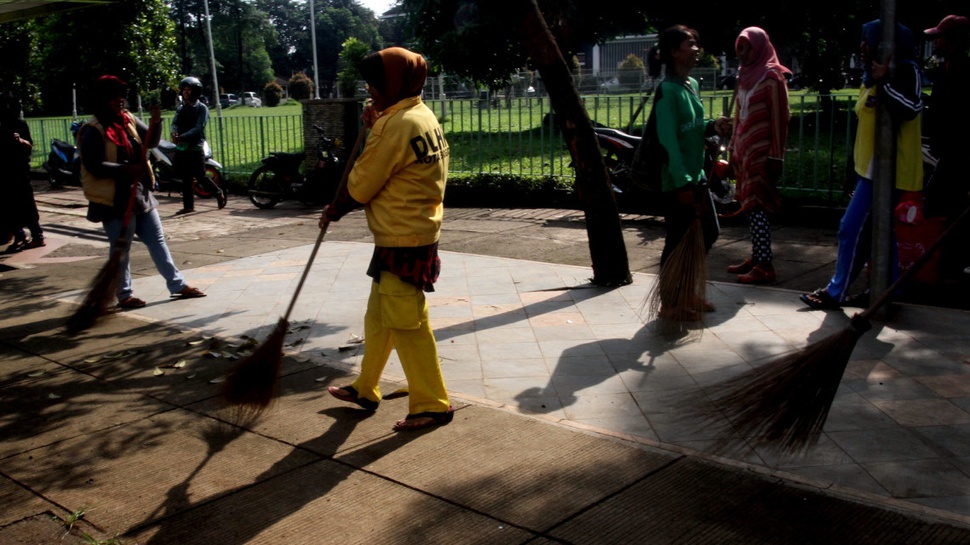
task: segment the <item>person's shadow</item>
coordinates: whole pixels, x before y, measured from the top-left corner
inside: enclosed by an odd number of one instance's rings
[[[632,338],[615,338],[590,342],[564,350],[545,387],[532,387],[521,392],[514,397],[522,406],[534,411],[548,413],[560,408],[553,404],[547,403],[535,406],[529,401],[538,398],[557,398],[562,408],[576,404],[578,391],[594,386],[628,371],[637,371],[640,375],[637,386],[630,385],[632,390],[644,386],[650,379],[651,374],[656,370],[655,360],[692,337],[689,333],[679,332],[675,335],[660,335],[649,324],[640,328]]]

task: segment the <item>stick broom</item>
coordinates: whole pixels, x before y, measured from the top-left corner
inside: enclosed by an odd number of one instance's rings
[[[222,398],[229,405],[234,407],[238,417],[245,419],[257,418],[275,399],[278,389],[278,382],[282,361],[282,349],[288,328],[289,318],[315,258],[326,234],[326,225],[319,233],[300,279],[286,311],[269,337],[248,356],[239,361],[230,371],[221,391]],[[362,129],[352,149],[336,192],[335,198],[345,186],[364,140],[366,131]]]
[[[81,305],[69,319],[66,325],[66,330],[73,335],[92,327],[105,312],[109,303],[116,294],[120,278],[122,257],[129,251],[131,243],[129,239],[129,227],[138,190],[140,179],[134,179],[122,223],[121,233],[113,246],[108,260],[93,280]],[[145,147],[143,146],[142,160],[145,160]]]
[[[901,285],[913,276],[970,212],[968,207],[911,266],[865,310],[852,316],[848,325],[838,332],[809,345],[800,351],[790,353],[714,387],[720,391],[711,397],[716,413],[704,413],[704,402],[689,403],[687,407],[713,423],[717,418],[717,413],[727,417],[732,429],[725,429],[718,443],[718,448],[724,448],[739,438],[746,439],[754,446],[777,452],[795,453],[817,443],[848,361],[859,338],[871,328],[871,318],[890,298]]]

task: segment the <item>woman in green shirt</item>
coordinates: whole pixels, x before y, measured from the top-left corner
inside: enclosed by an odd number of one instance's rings
[[[662,185],[665,213],[666,238],[661,257],[661,270],[697,216],[701,217],[704,234],[704,245],[708,251],[718,236],[717,220],[709,198],[704,168],[705,156],[705,137],[716,132],[724,136],[730,132],[730,121],[726,118],[711,120],[706,119],[697,81],[689,75],[699,57],[698,34],[694,29],[681,25],[676,25],[662,32],[657,43],[660,60],[667,70],[655,103],[658,140],[666,151],[668,160],[662,171]],[[663,301],[662,294],[660,317],[687,320],[697,320],[699,311],[713,312],[713,306],[705,300],[696,302],[696,307],[687,309],[671,308],[670,301]]]

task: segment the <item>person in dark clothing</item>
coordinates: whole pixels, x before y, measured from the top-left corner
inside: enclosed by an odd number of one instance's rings
[[[194,77],[187,77],[180,82],[180,90],[183,101],[177,111],[171,127],[171,138],[176,147],[174,166],[177,175],[182,181],[183,208],[175,214],[184,214],[194,211],[194,202],[193,181],[204,186],[211,194],[216,196],[219,209],[225,208],[227,200],[226,193],[206,176],[203,146],[205,141],[205,129],[209,115],[207,106],[199,100],[203,89],[201,81]]]
[[[938,70],[931,74],[933,85],[927,109],[927,131],[930,138],[931,153],[939,160],[926,186],[924,215],[928,217],[943,217],[949,226],[969,204],[970,179],[962,169],[962,160],[970,146],[970,133],[966,130],[970,124],[970,109],[966,108],[965,99],[970,93],[970,19],[956,15],[947,15],[937,26],[925,30],[924,34],[934,40],[935,54],[943,60]],[[969,262],[967,249],[970,239],[970,225],[965,223],[943,244],[939,271],[940,279],[945,282],[957,279]]]
[[[127,84],[115,76],[104,75],[95,84],[96,100],[94,114],[78,131],[83,193],[89,202],[87,220],[102,223],[113,253],[116,245],[127,239],[120,266],[121,272],[117,290],[118,308],[131,309],[144,307],[147,303],[133,295],[129,253],[134,234],[145,244],[156,268],[164,279],[171,296],[183,299],[204,297],[206,293],[187,284],[174,262],[165,241],[165,236],[157,210],[158,203],[151,191],[154,179],[144,151],[157,145],[161,132],[160,108],[153,106],[148,127],[125,109]]]
[[[9,243],[13,237],[13,242],[4,253],[15,253],[23,250],[45,246],[44,234],[39,222],[39,215],[29,177],[29,163],[33,145],[29,127],[21,117],[21,102],[11,95],[0,96],[0,164],[4,165],[4,173],[7,178],[3,183],[5,195],[0,213],[0,235],[4,236],[3,244]],[[26,230],[31,233],[28,240]]]

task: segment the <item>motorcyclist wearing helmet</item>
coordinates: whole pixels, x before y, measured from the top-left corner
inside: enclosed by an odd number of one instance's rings
[[[226,193],[206,176],[203,146],[205,139],[205,128],[209,116],[207,107],[200,99],[204,87],[198,78],[190,76],[181,81],[179,87],[181,96],[183,100],[177,111],[171,127],[171,139],[176,145],[176,149],[173,166],[182,183],[183,208],[175,213],[179,215],[194,212],[194,204],[193,179],[197,183],[206,187],[210,193],[216,196],[219,209],[225,208],[226,202]]]

